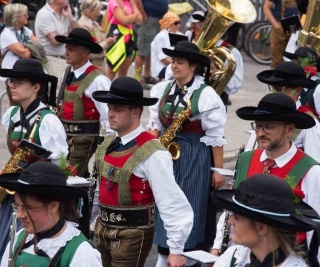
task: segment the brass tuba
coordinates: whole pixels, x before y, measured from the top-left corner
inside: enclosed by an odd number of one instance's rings
[[[218,95],[220,95],[231,78],[235,70],[236,64],[234,58],[228,49],[224,47],[215,47],[216,42],[220,39],[230,26],[236,22],[243,23],[252,23],[257,17],[256,11],[252,3],[248,0],[207,0],[208,5],[211,7],[211,10],[208,9],[208,14],[201,27],[199,35],[195,38],[194,42],[199,48],[202,53],[210,58],[212,62],[218,70],[216,73],[211,75],[209,79],[209,84],[214,88]]]
[[[172,142],[178,132],[181,130],[183,122],[187,120],[189,118],[189,114],[191,110],[191,102],[187,92],[187,88],[185,85],[182,89],[185,93],[187,102],[187,106],[170,125],[166,130],[159,138],[159,140],[164,147],[171,153],[172,157],[173,160],[177,160],[180,156],[180,147],[176,142]]]
[[[18,173],[22,171],[22,165],[26,164],[27,162],[27,157],[29,156],[30,152],[26,150],[19,148],[18,147],[7,163],[1,171],[2,174],[9,173]],[[35,122],[33,123],[32,128],[28,141],[31,142],[33,138],[38,124],[41,118],[39,114],[37,114],[35,118]],[[8,194],[14,194],[14,191],[10,191],[1,187],[0,188],[0,203],[2,203],[5,198]]]
[[[306,16],[306,19],[303,28],[298,34],[298,47],[307,46],[317,50],[318,53],[320,53],[320,1],[316,0],[309,0],[308,5]]]

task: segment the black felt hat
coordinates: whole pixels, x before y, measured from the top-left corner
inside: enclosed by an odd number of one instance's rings
[[[276,121],[283,122],[294,123],[296,128],[301,129],[305,129],[313,127],[315,124],[315,120],[310,116],[304,113],[297,111],[295,102],[288,96],[282,93],[270,93],[263,97],[259,102],[257,107],[244,107],[237,110],[236,111],[237,116],[242,119],[246,120],[267,121]]]
[[[305,58],[312,57],[312,58],[316,64],[317,70],[319,73],[320,69],[320,60],[317,51],[309,47],[303,46],[305,47],[300,47],[296,49],[294,53],[286,52],[286,51],[282,54],[289,59],[293,60],[294,59],[299,60],[299,58]]]
[[[279,63],[274,70],[269,70],[263,71],[257,74],[257,79],[265,84],[282,86],[293,87],[301,87],[311,89],[316,87],[317,83],[314,81],[307,78],[303,68],[299,64],[295,62],[289,62],[288,61]]]
[[[101,53],[103,49],[98,43],[94,42],[92,37],[89,31],[85,29],[81,28],[75,28],[69,33],[67,37],[65,36],[59,35],[55,36],[55,40],[58,42],[63,43],[76,45],[85,47],[89,49],[91,53],[97,54]]]
[[[129,77],[119,77],[112,82],[110,87],[110,91],[97,91],[92,94],[94,99],[100,102],[113,104],[128,105],[135,105],[150,106],[155,104],[158,100],[158,98],[149,98],[143,97],[143,89],[141,84],[136,79]]]
[[[17,78],[32,79],[33,81],[41,83],[42,82],[48,82],[57,83],[58,79],[57,77],[49,75],[44,72],[43,67],[37,60],[30,58],[21,58],[16,61],[12,68],[13,69],[0,69],[0,76],[4,77],[13,78]]]
[[[49,162],[39,161],[30,165],[26,168],[19,174],[18,173],[2,174],[0,176],[0,186],[6,189],[15,191],[21,193],[33,194],[37,195],[46,196],[56,200],[68,198],[72,198],[76,199],[84,196],[88,193],[85,190],[78,188],[67,186],[66,178],[63,173],[58,166]]]
[[[187,41],[181,41],[177,43],[177,45],[173,48],[175,49],[162,48],[163,52],[167,55],[171,57],[176,57],[188,59],[193,61],[194,62],[198,63],[203,66],[208,66],[209,68],[211,62],[210,58],[204,55],[202,55],[198,47],[198,46],[191,42]]]
[[[320,220],[319,216],[315,210],[307,204],[301,201],[295,204],[292,190],[286,181],[276,176],[268,174],[256,174],[243,181],[236,190],[224,190],[212,191],[211,196],[214,202],[220,207],[245,217],[277,228],[284,229],[295,232],[300,231],[309,231],[315,228],[315,222],[312,220]]]

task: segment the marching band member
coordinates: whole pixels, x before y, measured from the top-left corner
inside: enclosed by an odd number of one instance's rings
[[[193,249],[198,245],[205,242],[206,232],[205,226],[210,187],[220,188],[223,184],[223,177],[216,173],[211,174],[210,167],[223,167],[223,145],[227,143],[224,137],[224,125],[226,121],[226,111],[220,98],[212,87],[208,86],[202,76],[204,72],[208,75],[210,64],[210,59],[200,53],[199,48],[193,43],[186,41],[181,41],[175,46],[174,50],[163,48],[163,52],[172,58],[172,68],[174,80],[161,82],[152,87],[150,96],[159,98],[158,102],[150,107],[150,116],[147,128],[157,137],[164,133],[172,124],[176,124],[175,120],[187,106],[186,117],[177,126],[183,128],[176,136],[172,136],[173,140],[180,146],[182,156],[173,162],[176,181],[187,197],[195,213],[195,220],[193,229],[185,246],[186,249]],[[158,266],[164,266],[168,250],[165,237],[165,229],[158,213],[154,243],[158,245]],[[189,96],[191,103],[190,108],[187,102]]]
[[[17,60],[12,69],[0,69],[0,76],[8,77],[8,83],[12,94],[12,98],[20,104],[20,106],[12,106],[6,111],[2,118],[2,123],[7,134],[8,138],[8,148],[12,155],[16,151],[18,142],[23,139],[28,139],[34,124],[36,115],[40,114],[40,120],[35,130],[33,142],[52,152],[48,159],[56,164],[61,154],[68,155],[68,146],[66,142],[66,135],[63,127],[60,121],[45,104],[54,104],[55,98],[55,87],[57,82],[57,78],[44,73],[42,65],[34,59],[25,58]],[[11,212],[12,214],[11,204],[13,200],[13,196],[7,196],[1,204],[0,213],[0,258],[9,239],[9,228],[11,220]],[[47,99],[47,87],[49,82],[51,82],[51,87],[49,99]]]
[[[4,174],[0,175],[0,186],[16,191],[13,207],[18,219],[22,221],[23,229],[16,233],[13,241],[13,253],[9,252],[10,244],[7,247],[1,262],[1,267],[7,267],[9,260],[13,266],[38,267],[43,266],[102,267],[100,254],[84,236],[77,227],[78,217],[75,200],[85,196],[88,193],[83,189],[67,186],[66,178],[58,166],[49,162],[37,162],[24,169],[20,175],[16,174]]]
[[[119,77],[112,82],[109,92],[94,92],[93,97],[98,101],[108,103],[110,126],[117,134],[107,136],[104,141],[98,148],[96,154],[96,160],[100,181],[100,191],[99,202],[100,214],[97,220],[94,235],[94,242],[101,254],[104,267],[129,267],[133,266],[142,267],[151,249],[154,234],[155,214],[155,203],[158,208],[161,217],[165,223],[166,235],[166,243],[170,249],[170,254],[165,266],[180,267],[185,266],[185,259],[181,255],[193,224],[193,214],[192,209],[186,197],[176,183],[174,179],[171,155],[153,135],[144,130],[140,123],[143,106],[150,106],[157,102],[157,98],[144,98],[142,85],[136,80],[128,77]]]

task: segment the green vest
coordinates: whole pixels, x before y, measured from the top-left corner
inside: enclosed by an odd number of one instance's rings
[[[14,247],[14,251],[15,267],[22,267],[20,266],[27,267],[68,267],[70,264],[77,249],[83,242],[88,241],[82,233],[78,236],[73,237],[65,246],[59,249],[55,256],[51,259],[41,256],[30,254],[26,252],[22,251],[17,258],[17,254],[21,247],[25,242],[26,236],[27,238],[27,233],[23,230],[19,235],[16,243]]]

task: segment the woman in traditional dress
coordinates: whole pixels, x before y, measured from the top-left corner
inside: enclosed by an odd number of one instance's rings
[[[174,77],[173,81],[160,82],[151,89],[150,96],[160,98],[157,103],[149,108],[150,116],[147,127],[157,138],[163,134],[169,135],[180,147],[180,158],[174,161],[174,172],[176,181],[188,199],[193,209],[195,221],[192,231],[185,245],[185,249],[192,250],[200,248],[202,243],[206,242],[206,222],[209,194],[212,184],[218,189],[223,183],[223,177],[210,171],[210,167],[223,167],[223,146],[226,142],[224,135],[224,125],[226,121],[226,113],[223,103],[213,88],[206,83],[210,66],[210,59],[200,53],[199,48],[193,43],[186,41],[181,41],[175,46],[174,50],[163,48],[163,52],[172,58],[172,70]],[[158,213],[154,242],[159,246],[158,266],[165,266],[168,252],[164,227]],[[181,131],[174,136],[166,130],[174,124],[176,128],[182,127]],[[183,119],[178,117],[183,110],[186,114]],[[190,97],[191,105],[187,104]],[[211,245],[212,240],[208,241]],[[205,74],[205,78],[201,75]]]

